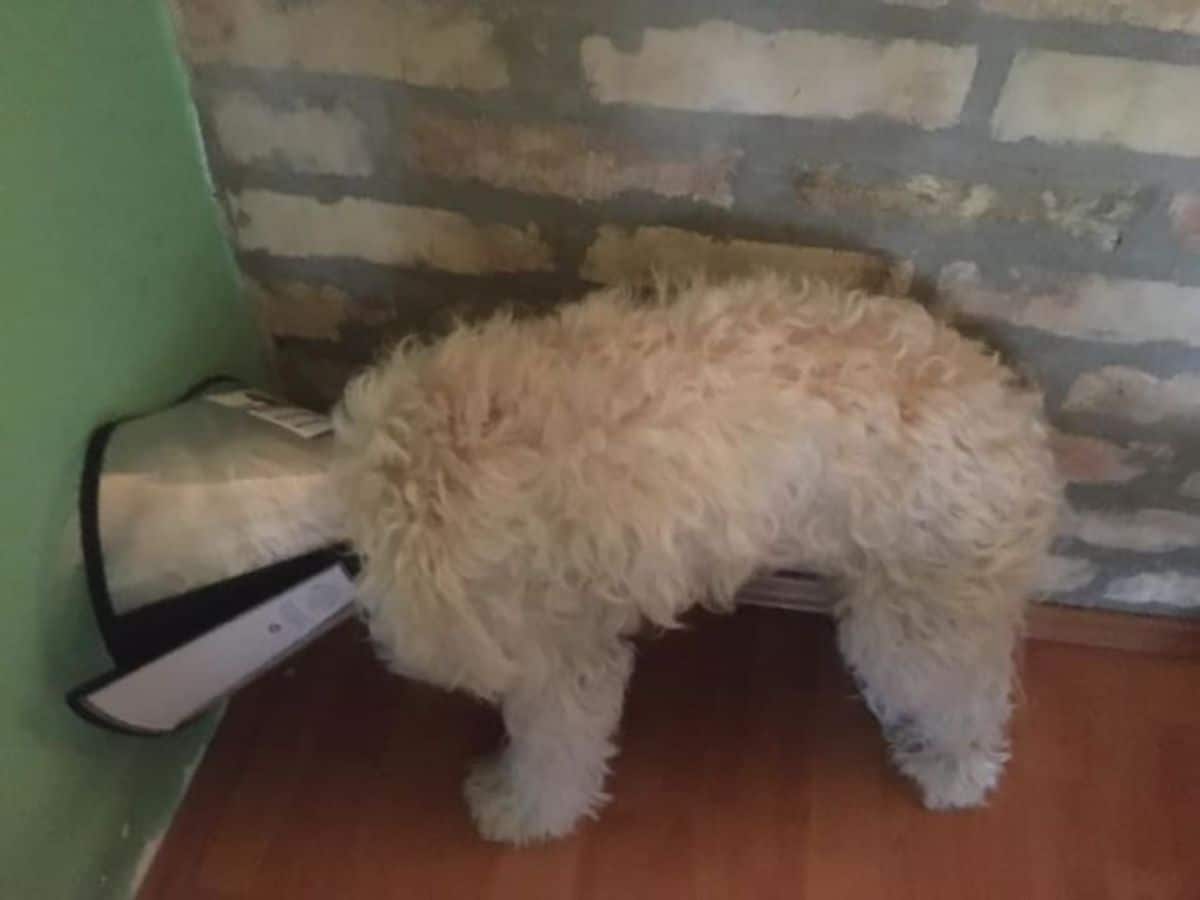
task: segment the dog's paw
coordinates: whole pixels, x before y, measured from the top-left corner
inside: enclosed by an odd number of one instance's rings
[[[966,809],[983,805],[989,792],[995,787],[1003,771],[1007,755],[999,751],[973,750],[963,754],[952,754],[947,752],[925,751],[904,755],[897,760],[900,769],[920,786],[925,807],[932,810]]]
[[[508,751],[484,759],[475,764],[463,785],[464,795],[477,829],[484,838],[493,841],[517,845],[525,845],[564,837],[572,831],[581,817],[590,811],[590,804],[570,785],[557,785],[539,778],[522,780],[515,768]]]

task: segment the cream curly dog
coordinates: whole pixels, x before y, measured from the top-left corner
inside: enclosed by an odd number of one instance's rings
[[[931,809],[980,804],[1005,765],[1014,651],[1024,604],[1050,539],[1060,494],[1036,391],[1027,389],[991,354],[910,302],[766,276],[719,284],[697,279],[640,295],[629,289],[601,290],[536,321],[502,316],[457,330],[431,347],[408,342],[350,385],[336,417],[341,449],[340,484],[351,536],[364,557],[361,602],[374,639],[396,671],[493,701],[502,711],[509,739],[501,753],[478,764],[465,782],[465,798],[484,837],[518,844],[561,836],[599,808],[633,659],[631,638],[645,622],[670,627],[694,604],[729,610],[739,587],[756,574],[783,567],[824,573],[840,583],[839,646],[888,736],[898,768],[916,781]]]

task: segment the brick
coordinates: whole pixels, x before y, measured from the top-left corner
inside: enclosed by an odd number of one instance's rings
[[[717,278],[749,274],[759,269],[768,269],[797,277],[821,277],[849,286],[884,292],[893,292],[893,268],[884,258],[858,252],[740,240],[724,240],[670,227],[644,226],[631,231],[614,226],[602,226],[587,253],[581,271],[583,278],[604,283],[642,279],[656,269],[671,272],[702,270]]]
[[[732,180],[741,151],[715,149],[699,152],[685,158],[671,158],[642,146],[597,134],[572,125],[530,124],[508,125],[477,119],[471,121],[421,112],[405,124],[408,164],[421,173],[449,179],[474,179],[499,188],[563,197],[580,201],[601,201],[626,192],[640,191],[668,198],[685,198],[728,208],[733,203]]]
[[[431,268],[462,274],[552,270],[552,253],[532,224],[523,229],[508,225],[477,223],[460,214],[441,210],[383,203],[361,198],[344,198],[332,203],[322,203],[315,198],[248,189],[231,198],[239,247],[244,251],[264,251],[284,257],[349,257],[381,264]]]
[[[346,319],[350,298],[344,291],[332,286],[311,287],[300,283],[266,286],[248,279],[248,292],[253,300],[261,322],[267,333],[273,337],[297,338],[311,340],[338,340],[341,326]]]
[[[1120,239],[1123,226],[1131,220],[1137,208],[1133,191],[1113,191],[1105,194],[1087,195],[1067,191],[1010,189],[922,174],[874,183],[843,173],[841,166],[827,166],[801,174],[795,181],[796,197],[801,206],[833,214],[846,211],[872,216],[898,216],[922,219],[925,226],[949,231],[989,222],[1045,226],[1108,251],[1114,249]]]
[[[1124,483],[1145,475],[1153,465],[1172,458],[1173,451],[1170,445],[1139,443],[1124,445],[1091,436],[1056,431],[1051,434],[1051,442],[1060,474],[1070,483]]]
[[[249,92],[229,92],[218,97],[211,106],[217,140],[223,153],[239,164],[279,164],[295,172],[352,176],[368,176],[372,170],[364,124],[345,106],[326,109],[301,104],[285,109],[273,107]]]
[[[1071,511],[1065,518],[1060,534],[1094,546],[1145,553],[1161,553],[1185,548],[1200,547],[1200,517],[1167,509],[1143,509],[1132,513],[1091,511]]]
[[[1106,600],[1133,606],[1156,605],[1190,609],[1200,609],[1200,576],[1190,575],[1174,571],[1141,574],[1114,580],[1107,587],[1104,594]]]
[[[1011,268],[1003,285],[984,279],[976,263],[960,261],[946,265],[938,277],[938,306],[966,320],[996,322],[1038,329],[1071,338],[1117,344],[1135,344],[1156,341],[1192,342],[1200,348],[1200,289],[1153,281],[1113,279],[1094,274],[1051,272],[1033,268]]]
[[[509,85],[508,65],[494,38],[494,28],[464,3],[417,0],[306,0],[292,3],[275,0],[177,0],[183,50],[192,63],[224,63],[271,68],[298,68],[314,71],[392,79],[416,85],[483,91],[499,90]]]
[[[993,135],[1002,142],[1032,138],[1051,143],[1085,142],[1114,145],[1138,151],[1188,157],[1200,156],[1200,116],[1194,115],[1194,99],[1200,92],[1200,68],[1124,59],[1025,49],[1016,56],[992,120]]]
[[[1109,366],[1081,374],[1070,387],[1062,407],[1065,411],[1093,413],[1120,418],[1141,425],[1165,424],[1190,427],[1200,424],[1200,373],[1186,373],[1166,378],[1159,378],[1139,370],[1122,366]]]
[[[1035,589],[1038,594],[1055,594],[1071,592],[1085,587],[1094,581],[1099,571],[1096,564],[1084,558],[1052,554],[1046,558]]]
[[[841,119],[875,115],[935,130],[954,124],[960,115],[976,64],[976,49],[914,40],[873,40],[800,30],[765,33],[718,20],[676,30],[646,29],[639,48],[628,53],[618,49],[609,38],[594,35],[584,39],[581,50],[583,66],[592,96],[603,103],[624,103],[687,110]]]
[[[1174,198],[1169,209],[1173,233],[1182,247],[1190,251],[1200,253],[1200,193],[1182,193]]]
[[[1125,24],[1165,31],[1175,31],[1200,34],[1200,5],[1193,0],[980,0],[980,6],[986,11],[1029,20],[1074,20],[1098,24]]]
[[[260,322],[268,334],[276,338],[336,341],[342,337],[342,326],[348,322],[378,327],[396,318],[390,306],[373,299],[356,299],[340,288],[330,284],[312,284],[300,281],[276,281],[265,284],[246,278],[248,291],[258,312]]]
[[[1179,493],[1183,496],[1192,499],[1200,500],[1200,471],[1192,473],[1185,479],[1180,488]]]

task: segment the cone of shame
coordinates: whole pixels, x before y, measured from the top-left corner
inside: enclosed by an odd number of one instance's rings
[[[170,733],[348,616],[353,596],[353,560],[341,539],[335,497],[328,482],[333,432],[328,418],[286,404],[225,378],[203,383],[167,409],[105,425],[92,434],[86,454],[79,501],[81,545],[90,595],[100,633],[115,669],[72,690],[67,697],[72,708],[93,723],[126,732],[152,734]]]

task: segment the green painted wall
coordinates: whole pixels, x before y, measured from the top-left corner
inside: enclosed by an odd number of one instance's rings
[[[0,4],[0,435],[0,773],[0,897],[16,900],[83,900],[127,896],[133,871],[148,841],[160,834],[211,728],[211,721],[169,740],[147,740],[106,734],[76,720],[61,700],[66,688],[108,667],[92,623],[68,527],[85,436],[99,420],[162,403],[203,374],[224,369],[253,377],[260,372],[254,328],[237,292],[234,266],[221,234],[204,167],[182,67],[176,60],[169,16],[156,0],[92,3],[75,0],[8,0]]]

